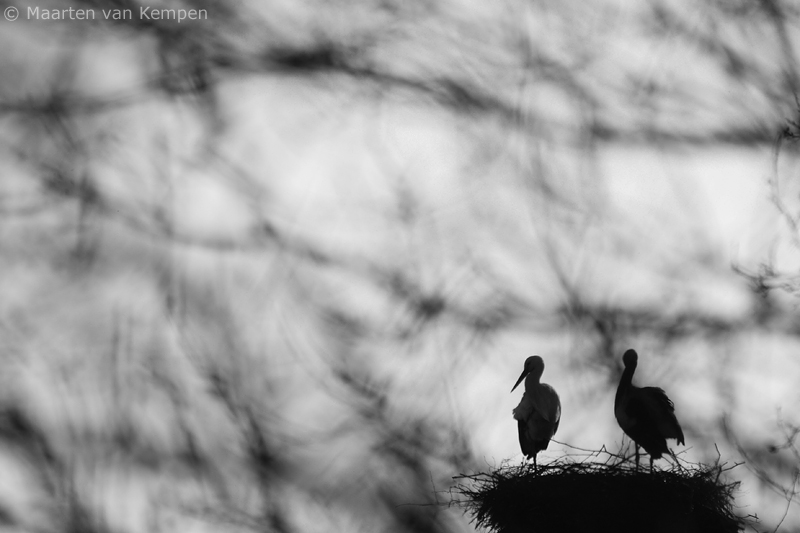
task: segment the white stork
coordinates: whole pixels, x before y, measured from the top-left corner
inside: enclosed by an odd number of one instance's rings
[[[560,398],[552,386],[539,382],[544,370],[544,362],[540,356],[531,356],[526,359],[523,371],[513,388],[512,393],[525,378],[525,392],[520,403],[513,411],[513,416],[518,422],[518,427],[520,446],[524,456],[532,458],[536,468],[536,456],[539,451],[546,450],[550,440],[558,429],[561,413]]]
[[[615,396],[615,416],[620,427],[635,442],[637,470],[639,463],[639,445],[650,455],[650,467],[652,472],[653,460],[661,458],[664,453],[674,454],[668,449],[666,438],[676,439],[678,444],[684,444],[684,436],[674,412],[674,405],[661,388],[653,387],[640,388],[632,385],[632,378],[638,362],[638,354],[630,348],[623,355],[624,370]]]

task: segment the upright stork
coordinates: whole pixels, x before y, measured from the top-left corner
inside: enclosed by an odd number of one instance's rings
[[[524,456],[532,458],[536,469],[536,456],[539,451],[546,450],[550,440],[558,429],[561,413],[561,404],[557,393],[552,386],[539,382],[544,370],[544,362],[540,356],[531,356],[526,359],[523,371],[513,388],[512,393],[525,378],[525,390],[521,402],[513,411],[513,416],[518,422],[518,429],[520,446]]]
[[[673,454],[667,447],[666,438],[676,439],[678,444],[684,445],[684,436],[674,412],[674,405],[661,388],[655,387],[640,388],[632,385],[632,378],[638,362],[638,354],[630,348],[623,355],[624,370],[615,396],[615,416],[620,427],[635,442],[636,464],[637,470],[639,465],[639,445],[650,455],[650,468],[652,472],[654,459],[660,459],[664,453]]]

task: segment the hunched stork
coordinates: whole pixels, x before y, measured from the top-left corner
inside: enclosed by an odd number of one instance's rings
[[[518,422],[519,441],[523,456],[532,458],[536,469],[536,456],[539,451],[546,450],[550,440],[558,429],[561,413],[561,406],[559,396],[551,386],[540,382],[544,369],[544,363],[542,358],[535,355],[526,359],[523,371],[513,388],[512,393],[525,378],[525,390],[521,402],[512,412],[514,417]]]

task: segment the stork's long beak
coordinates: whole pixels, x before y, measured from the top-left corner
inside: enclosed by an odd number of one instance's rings
[[[517,381],[511,390],[512,393],[519,385],[523,380],[529,373],[529,372],[526,368],[522,373]]]

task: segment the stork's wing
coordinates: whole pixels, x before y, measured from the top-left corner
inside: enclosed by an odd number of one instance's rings
[[[674,405],[673,403],[666,394],[664,390],[658,387],[645,387],[640,389],[641,392],[645,394],[650,398],[654,405],[658,405],[660,409],[666,412],[674,412]]]
[[[684,444],[684,436],[681,428],[674,413],[674,404],[668,397],[663,389],[656,387],[647,387],[635,390],[635,400],[628,402],[626,411],[635,421],[648,421],[653,424],[660,434],[665,438],[676,438],[679,444]]]
[[[560,421],[561,413],[561,406],[559,397],[555,390],[549,384],[541,384],[535,390],[535,396],[533,404],[539,415],[546,420],[554,425],[556,429]]]

